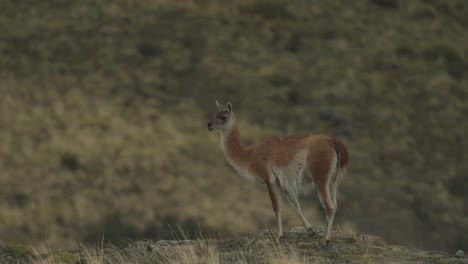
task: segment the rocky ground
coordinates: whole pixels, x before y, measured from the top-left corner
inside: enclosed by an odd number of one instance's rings
[[[41,254],[35,254],[31,248],[21,245],[0,246],[0,263],[25,263],[41,263],[45,264],[58,263],[70,264],[75,263],[181,263],[468,263],[468,258],[464,257],[461,250],[452,254],[441,252],[428,251],[411,249],[397,245],[388,245],[378,236],[340,232],[335,232],[332,242],[325,247],[322,243],[322,226],[314,227],[316,234],[311,236],[301,227],[296,227],[285,233],[284,238],[277,244],[268,230],[262,230],[242,236],[216,240],[217,239],[202,238],[195,240],[182,239],[178,240],[138,241],[131,242],[128,246],[122,249],[117,249],[111,246],[106,246],[96,249],[85,249],[70,251],[64,251]]]

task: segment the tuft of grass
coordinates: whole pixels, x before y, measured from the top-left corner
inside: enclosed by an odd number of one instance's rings
[[[204,263],[209,264],[215,264],[219,263],[219,253],[217,249],[215,244],[208,240],[198,240],[193,244],[191,243],[175,246],[169,249],[163,253],[163,263],[172,264],[180,263],[184,263],[191,264],[189,263],[200,264]]]
[[[268,258],[268,259],[267,263],[276,264],[304,264],[313,263],[308,260],[307,256],[303,256],[299,253],[298,249],[292,246],[287,246],[287,247],[279,250],[269,249],[274,251],[272,253]]]
[[[351,237],[356,237],[357,233],[358,233],[356,224],[350,221],[346,220],[336,226],[336,229],[340,234]]]

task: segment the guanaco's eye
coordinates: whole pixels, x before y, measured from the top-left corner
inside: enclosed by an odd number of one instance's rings
[[[228,120],[227,119],[227,117],[225,116],[220,116],[220,119],[224,121]]]

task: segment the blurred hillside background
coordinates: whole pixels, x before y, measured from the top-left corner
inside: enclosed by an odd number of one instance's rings
[[[266,190],[262,186],[243,181],[224,160],[217,133],[208,133],[205,123],[216,109],[214,99],[233,102],[244,144],[251,144],[273,135],[308,132],[332,134],[343,140],[350,150],[350,166],[340,189],[337,223],[352,222],[360,231],[380,235],[389,242],[425,249],[450,250],[468,248],[468,164],[467,160],[468,72],[468,0],[413,0],[312,1],[246,0],[225,1],[205,0],[139,0],[21,1],[3,0],[0,7],[0,243],[21,242],[75,247],[77,242],[94,243],[103,238],[119,245],[131,239],[172,237],[169,226],[179,225],[189,234],[198,230],[217,236],[234,235],[274,226],[274,218]],[[301,202],[311,223],[323,224],[323,214],[315,193]],[[301,224],[290,209],[285,209],[285,228]]]

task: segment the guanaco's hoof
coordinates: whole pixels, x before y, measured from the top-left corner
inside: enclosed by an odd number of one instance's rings
[[[322,243],[322,245],[326,247],[330,244],[330,240],[324,240]]]

